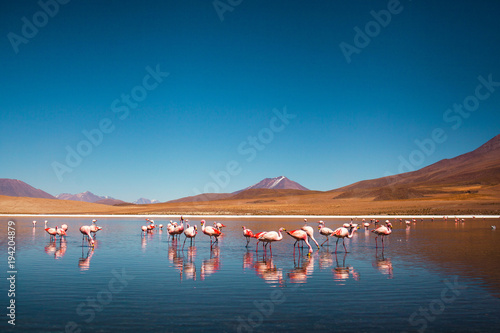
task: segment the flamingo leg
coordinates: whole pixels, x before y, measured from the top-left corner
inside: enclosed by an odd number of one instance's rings
[[[328,236],[326,236],[326,239],[321,245],[322,248],[323,244],[329,240]]]
[[[345,245],[345,241],[344,240],[346,239],[343,238],[343,244],[345,251],[346,254],[348,252]]]
[[[336,245],[335,253],[337,253],[337,250],[339,238],[337,238]]]

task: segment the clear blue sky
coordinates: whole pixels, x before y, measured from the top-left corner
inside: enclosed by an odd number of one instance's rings
[[[52,15],[44,14],[37,1],[14,1],[2,4],[0,15],[0,57],[2,72],[0,76],[0,178],[17,178],[53,194],[89,191],[129,201],[142,197],[164,201],[203,192],[213,177],[230,167],[230,177],[220,176],[219,192],[234,192],[268,177],[284,175],[314,190],[331,190],[360,180],[398,173],[404,159],[415,169],[473,150],[500,132],[500,87],[491,82],[486,88],[477,77],[500,83],[500,3],[496,1],[323,1],[233,1],[220,0],[216,9],[213,1],[71,1],[56,8],[51,0],[48,8]],[[429,140],[437,127],[444,131],[435,147],[419,148],[414,140]],[[447,110],[466,100],[473,111],[462,114]],[[108,132],[94,137],[97,147],[82,134],[100,127]],[[67,164],[68,147],[88,154]],[[285,109],[289,117],[282,121],[273,111]],[[371,12],[379,13],[379,24]]]

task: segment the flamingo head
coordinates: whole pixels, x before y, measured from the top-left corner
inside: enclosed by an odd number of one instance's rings
[[[242,226],[242,229],[246,229],[246,227],[244,226]]]
[[[386,222],[387,227],[391,229],[392,229],[392,224],[390,222]]]
[[[90,244],[93,248],[95,245],[95,241],[93,239],[90,241]]]
[[[278,230],[281,232],[285,231],[287,230],[283,227],[282,227]]]
[[[197,231],[197,227],[198,226],[194,225],[194,230]]]
[[[92,222],[95,223],[98,221],[95,219],[93,219]]]
[[[202,226],[205,224],[205,220],[201,220],[200,222]]]

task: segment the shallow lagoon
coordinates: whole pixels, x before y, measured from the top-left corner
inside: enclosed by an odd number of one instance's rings
[[[209,237],[201,233],[200,218],[189,222],[198,225],[198,234],[194,245],[173,242],[160,230],[142,238],[140,228],[145,222],[142,217],[98,218],[98,224],[104,228],[97,235],[95,250],[89,250],[78,230],[81,225],[90,224],[91,218],[37,218],[37,226],[32,228],[33,218],[1,218],[4,226],[9,220],[16,221],[16,325],[13,329],[5,315],[0,327],[2,331],[37,332],[86,332],[143,331],[176,332],[180,331],[247,332],[281,331],[390,332],[418,331],[433,332],[497,332],[500,322],[500,233],[490,228],[499,220],[467,219],[465,223],[439,220],[419,219],[409,227],[392,219],[395,231],[386,239],[384,249],[375,247],[374,234],[361,228],[346,244],[349,253],[345,253],[340,243],[337,254],[332,253],[335,249],[335,239],[331,239],[330,246],[315,251],[312,255],[293,253],[293,239],[285,234],[283,241],[273,244],[273,253],[265,255],[260,247],[257,254],[254,239],[247,249],[241,232],[243,224],[254,231],[277,230],[282,226],[291,231],[304,225],[301,218],[279,219],[218,219],[227,226],[217,245],[210,249]],[[67,240],[51,242],[43,227],[44,219],[49,219],[49,226],[69,224]],[[333,229],[348,221],[339,219],[326,219],[325,224]],[[2,250],[3,270],[7,275],[7,254]],[[168,224],[167,218],[156,218],[156,224]],[[7,279],[2,279],[1,290],[8,291]],[[0,245],[6,249],[8,239],[4,236]],[[7,292],[3,292],[4,305],[8,306]],[[316,238],[321,243],[325,239],[316,232]],[[310,220],[310,225],[316,227],[316,221]],[[215,219],[206,219],[211,224]]]

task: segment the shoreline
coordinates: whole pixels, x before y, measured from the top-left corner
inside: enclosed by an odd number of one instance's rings
[[[473,219],[475,218],[492,219],[500,218],[500,215],[216,215],[180,214],[173,215],[169,214],[166,215],[158,214],[78,214],[0,214],[0,217],[50,217],[69,218],[67,217],[82,218],[98,217],[101,218],[122,218],[126,217],[149,218],[176,218],[182,216],[185,218],[196,219],[202,219],[206,218],[215,219],[280,219],[302,219],[306,218],[315,219],[348,219],[353,218],[358,219],[369,218],[380,219],[403,218],[427,218],[441,219],[446,216],[450,219],[456,218]]]

